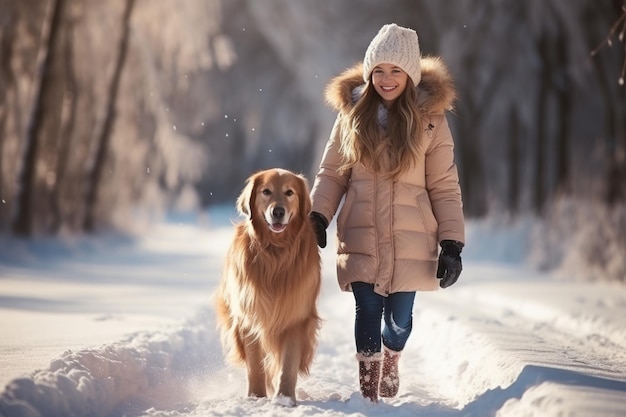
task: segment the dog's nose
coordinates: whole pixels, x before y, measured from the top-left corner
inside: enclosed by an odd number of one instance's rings
[[[272,210],[272,214],[274,218],[278,219],[282,219],[283,218],[285,214],[285,210],[283,207],[277,206]]]

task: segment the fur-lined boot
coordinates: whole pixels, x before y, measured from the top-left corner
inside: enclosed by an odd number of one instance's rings
[[[382,353],[379,352],[367,355],[359,352],[356,356],[359,364],[359,375],[360,391],[364,398],[372,402],[377,403],[378,401],[378,394],[380,379],[380,373],[382,361]]]
[[[389,398],[397,395],[399,388],[399,379],[398,364],[401,354],[401,352],[391,350],[384,346],[383,350],[382,373],[380,382],[379,393],[381,397]]]

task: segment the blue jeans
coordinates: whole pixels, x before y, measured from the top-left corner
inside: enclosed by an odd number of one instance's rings
[[[357,352],[368,355],[381,351],[381,341],[388,348],[394,351],[402,351],[412,330],[412,314],[415,292],[400,292],[391,294],[386,298],[374,292],[374,285],[362,282],[353,282],[352,289],[355,300],[355,340]],[[384,314],[384,326],[381,331],[381,322]]]

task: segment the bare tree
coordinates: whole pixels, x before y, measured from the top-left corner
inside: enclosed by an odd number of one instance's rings
[[[83,223],[84,230],[91,232],[95,228],[97,194],[101,183],[108,149],[116,116],[115,108],[118,94],[120,81],[127,54],[130,30],[130,21],[135,0],[127,0],[122,18],[122,31],[119,39],[114,69],[108,87],[108,92],[102,115],[94,132],[94,153],[87,168],[87,181],[85,185],[85,215]]]
[[[510,119],[509,123],[511,128],[511,136],[510,138],[507,157],[509,170],[508,175],[508,197],[507,205],[512,214],[516,214],[520,208],[521,180],[521,145],[520,132],[522,128],[517,110],[512,108],[509,114]]]
[[[71,140],[75,125],[77,113],[77,105],[78,85],[73,67],[73,34],[74,20],[66,16],[65,35],[63,42],[63,80],[64,88],[61,106],[62,106],[61,117],[59,125],[59,142],[56,151],[57,156],[55,181],[50,194],[50,230],[57,233],[63,222],[62,213],[61,192],[66,180],[71,147]]]
[[[536,163],[533,197],[534,209],[536,213],[541,213],[546,201],[547,196],[546,185],[546,169],[547,139],[550,137],[547,131],[549,122],[548,111],[548,102],[550,98],[550,77],[551,73],[550,56],[552,51],[549,45],[549,40],[547,36],[543,36],[538,43],[539,56],[542,58],[542,64],[539,83],[539,93],[537,97],[536,128],[535,165]]]
[[[568,55],[567,40],[562,29],[556,39],[556,49],[555,58],[558,64],[560,82],[556,82],[556,102],[557,110],[556,114],[558,119],[556,137],[556,150],[555,154],[556,162],[556,191],[560,193],[569,193],[571,190],[571,166],[570,162],[571,130],[573,84],[571,77],[567,72],[567,68],[571,59]]]
[[[623,117],[618,123],[622,122],[622,126],[618,126],[612,117],[608,124],[610,129],[609,140],[609,147],[610,151],[608,165],[606,173],[607,185],[605,195],[605,200],[609,206],[613,206],[617,203],[626,199],[626,187],[623,180],[626,176],[626,122]],[[617,34],[618,40],[624,44],[624,57],[618,81],[619,86],[624,86],[626,71],[626,0],[625,0],[621,8],[622,13],[611,27],[607,36],[591,53],[592,56],[596,56],[600,49],[605,45],[612,46],[613,42],[613,37]],[[610,87],[604,83],[604,96],[608,101],[612,101]],[[595,63],[596,68],[601,64]]]
[[[18,179],[14,218],[12,224],[12,230],[16,235],[25,236],[31,235],[33,231],[33,197],[35,185],[37,153],[43,130],[44,109],[46,98],[52,86],[51,79],[52,75],[51,70],[52,54],[61,26],[62,12],[64,0],[49,0],[42,28],[42,33],[37,62],[37,73],[34,77],[32,107],[25,136],[24,149]]]
[[[0,17],[0,89],[3,93],[0,97],[0,198],[3,194],[3,187],[4,183],[3,170],[3,158],[5,135],[1,133],[5,131],[6,123],[9,113],[7,109],[8,93],[14,83],[13,71],[11,67],[11,63],[14,50],[15,26],[12,22],[14,21],[14,12],[13,8],[6,7],[2,17]]]

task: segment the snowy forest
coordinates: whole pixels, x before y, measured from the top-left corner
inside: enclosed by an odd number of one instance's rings
[[[118,0],[0,0],[0,235],[30,237],[134,230],[171,210],[200,210],[215,204],[232,204],[246,177],[253,171],[278,165],[313,177],[335,116],[324,104],[323,91],[330,78],[359,60],[380,26],[391,21],[417,30],[423,55],[442,56],[453,75],[458,94],[455,111],[448,116],[455,140],[466,217],[473,219],[496,217],[510,222],[530,217],[542,222],[535,260],[544,268],[581,261],[611,280],[626,280],[626,89],[624,85],[626,6],[624,0],[394,0],[389,2],[344,0],[299,1],[287,0]]]

